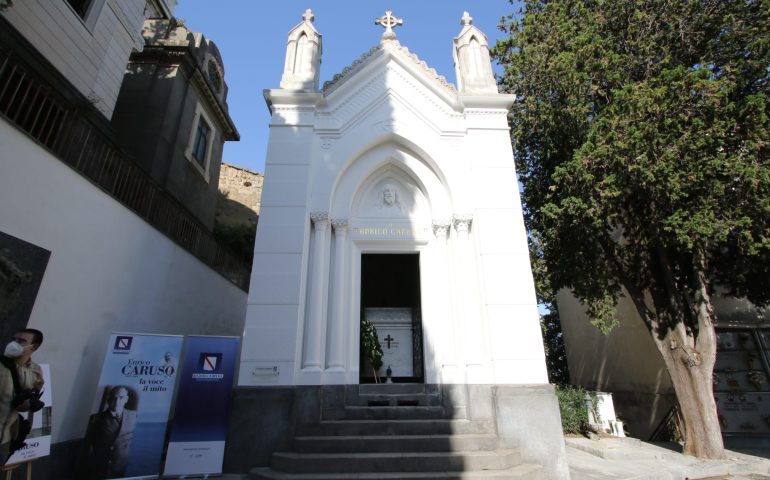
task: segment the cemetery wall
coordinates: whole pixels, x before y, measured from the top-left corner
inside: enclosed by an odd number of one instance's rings
[[[45,332],[45,343],[35,357],[36,362],[51,364],[54,400],[53,419],[53,442],[60,442],[83,437],[110,332],[140,332],[168,334],[241,335],[246,305],[246,293],[196,259],[9,124],[0,119],[0,220],[1,231],[52,252],[29,321],[29,326]]]
[[[556,296],[565,343],[571,383],[585,388],[612,393],[617,416],[625,422],[628,430],[632,436],[646,440],[654,433],[675,403],[675,395],[667,369],[646,327],[629,299],[621,299],[618,306],[618,325],[607,336],[591,325],[581,304],[568,290],[564,289]],[[770,323],[770,311],[758,312],[754,306],[745,300],[726,298],[718,291],[713,296],[718,335],[727,326],[740,327],[762,326]],[[715,371],[720,369],[718,354]]]
[[[635,313],[631,302],[620,302],[618,317],[620,324],[607,335],[603,334],[589,322],[579,301],[566,290],[562,290],[557,297],[568,362],[571,383],[590,389],[612,393],[617,416],[626,422],[626,426],[632,436],[645,439],[651,435],[673,404],[674,394],[672,384],[664,363],[645,325]]]

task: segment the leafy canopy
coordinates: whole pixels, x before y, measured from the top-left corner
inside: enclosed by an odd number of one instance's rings
[[[657,311],[659,319],[687,308],[696,275],[702,272],[709,281],[729,288],[731,294],[745,296],[759,306],[770,302],[770,27],[770,1],[660,0],[619,2],[612,0],[578,1],[524,1],[524,15],[504,17],[501,28],[510,35],[492,50],[506,71],[500,80],[503,89],[518,95],[511,112],[512,136],[523,192],[526,222],[536,249],[536,272],[552,291],[569,286],[585,304],[594,324],[606,330],[613,326],[616,302],[623,286],[670,298],[669,312]]]

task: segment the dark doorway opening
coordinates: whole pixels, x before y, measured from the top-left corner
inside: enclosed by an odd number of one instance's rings
[[[370,315],[382,318],[382,312],[396,312],[400,315],[410,315],[410,322],[395,327],[401,335],[411,336],[411,341],[391,342],[387,339],[396,335],[396,330],[391,334],[389,329],[393,326],[388,324],[380,325],[370,319],[378,330],[379,340],[387,357],[391,348],[398,346],[412,350],[399,352],[401,356],[408,355],[407,364],[411,359],[411,370],[395,369],[391,380],[396,383],[422,383],[424,379],[423,344],[422,334],[419,253],[407,254],[362,254],[361,271],[361,316]],[[364,359],[361,358],[361,383],[375,382],[370,369],[364,368]],[[388,364],[384,363],[382,371],[384,380],[384,374]]]

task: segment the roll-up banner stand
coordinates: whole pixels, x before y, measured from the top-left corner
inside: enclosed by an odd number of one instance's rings
[[[32,415],[32,421],[31,430],[25,440],[24,445],[11,456],[5,464],[8,465],[30,461],[50,454],[52,415],[52,383],[50,375],[50,369],[48,364],[40,364],[44,381],[44,385],[40,399],[44,404],[43,408],[33,413],[25,412],[21,414],[28,419]]]
[[[170,406],[172,402],[183,338],[181,335],[111,334],[89,420],[78,469],[82,478],[117,478],[159,475]]]
[[[232,389],[239,342],[239,337],[187,336],[183,362],[163,477],[221,474],[222,469]]]

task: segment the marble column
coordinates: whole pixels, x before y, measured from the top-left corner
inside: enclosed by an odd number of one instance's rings
[[[345,338],[347,291],[345,270],[347,263],[346,259],[347,247],[346,240],[348,223],[348,219],[332,219],[331,223],[334,229],[335,243],[334,267],[332,297],[332,317],[329,321],[327,368],[334,371],[344,371],[345,365]]]
[[[327,306],[329,251],[329,221],[327,212],[311,212],[310,216],[314,230],[314,245],[312,255],[312,276],[310,280],[310,298],[308,303],[307,320],[304,333],[304,351],[302,369],[320,370],[323,364],[322,356],[324,340]]]
[[[457,376],[456,315],[454,315],[452,288],[450,266],[452,262],[449,256],[448,245],[448,237],[450,232],[451,224],[449,220],[434,220],[432,225],[434,234],[436,238],[435,257],[435,278],[438,279],[435,298],[444,300],[434,302],[438,307],[437,317],[441,323],[437,325],[440,329],[440,366],[443,383],[455,383],[459,380]]]
[[[465,361],[466,375],[469,381],[482,369],[483,335],[482,315],[478,299],[478,280],[472,260],[473,256],[473,250],[469,236],[473,217],[467,214],[453,216],[453,223],[457,234],[456,257],[458,259],[457,286],[459,290],[458,295],[462,302],[460,310],[462,328],[461,331]]]

